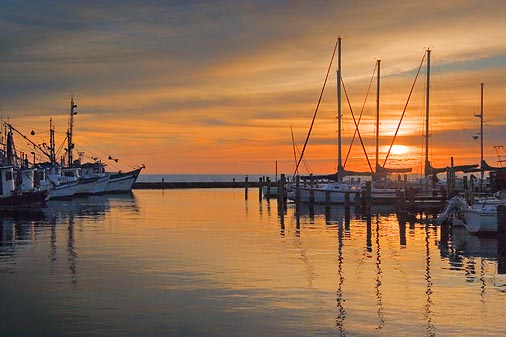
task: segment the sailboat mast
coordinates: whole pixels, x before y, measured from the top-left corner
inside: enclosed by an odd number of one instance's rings
[[[482,192],[483,183],[484,175],[484,170],[483,163],[484,159],[483,156],[484,148],[483,144],[484,144],[483,122],[483,95],[484,83],[481,83],[480,108],[480,173],[481,177],[480,184],[480,192]]]
[[[380,64],[381,60],[377,60],[377,82],[376,103],[376,141],[375,162],[375,172],[377,173],[379,165],[379,130],[380,126],[379,122],[379,118],[380,96]]]
[[[338,139],[338,163],[337,168],[338,182],[342,182],[343,175],[342,156],[342,148],[341,121],[342,117],[341,106],[341,80],[342,76],[341,69],[341,38],[339,35],[338,40],[338,49],[337,72],[337,106],[338,110],[337,117]]]
[[[429,167],[430,165],[428,157],[429,143],[429,106],[430,98],[429,100],[430,88],[430,56],[431,50],[427,48],[427,65],[426,94],[426,118],[425,125],[426,123],[425,134],[425,176],[429,175],[430,172]]]

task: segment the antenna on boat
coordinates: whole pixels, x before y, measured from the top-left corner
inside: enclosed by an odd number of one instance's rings
[[[70,113],[69,126],[67,133],[68,149],[67,147],[68,163],[69,166],[73,165],[73,154],[72,156],[74,145],[72,141],[73,127],[73,116],[77,114],[78,113],[74,109],[78,107],[77,106],[74,102],[73,95],[71,95]]]
[[[50,144],[49,148],[50,154],[50,161],[52,164],[56,163],[55,146],[55,133],[54,126],[52,122],[52,118],[50,118]]]

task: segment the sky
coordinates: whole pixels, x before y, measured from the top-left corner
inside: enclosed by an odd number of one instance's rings
[[[359,128],[369,159],[374,162],[375,146],[376,80],[373,76],[376,60],[381,59],[380,110],[380,165],[391,142],[426,48],[431,48],[429,159],[434,167],[449,166],[452,155],[456,165],[479,163],[480,149],[479,133],[480,83],[484,83],[484,157],[490,165],[497,165],[505,144],[503,110],[506,105],[506,2],[501,0],[479,1],[208,1],[18,1],[0,0],[0,90],[2,118],[30,137],[37,143],[48,142],[50,117],[55,125],[57,147],[63,155],[71,94],[78,106],[74,122],[75,151],[83,152],[83,161],[99,156],[113,171],[145,164],[147,174],[178,173],[194,174],[211,173],[274,173],[277,160],[279,172],[293,174],[295,155],[302,151],[338,35],[342,37],[342,77],[355,119],[364,110]],[[335,173],[337,160],[337,133],[336,64],[334,60],[304,157],[301,173]],[[386,167],[411,167],[419,172],[423,159],[426,70],[424,64],[414,88]],[[343,154],[347,153],[355,127],[348,103],[343,93],[342,110]],[[345,168],[358,171],[369,170],[358,138],[351,149]],[[24,140],[16,140],[16,148],[27,153],[33,151]],[[108,160],[109,156],[118,159],[118,163]]]

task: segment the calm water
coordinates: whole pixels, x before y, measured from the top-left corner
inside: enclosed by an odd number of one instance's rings
[[[3,218],[0,229],[0,336],[361,336],[505,336],[506,282],[504,259],[498,258],[498,239],[469,236],[463,230],[446,233],[439,228],[408,219],[400,219],[388,209],[375,209],[371,217],[347,213],[337,206],[326,213],[325,208],[302,209],[299,221],[291,204],[280,217],[276,201],[259,201],[256,190],[251,190],[247,202],[241,189],[139,190],[128,196],[95,197],[66,202],[51,202],[44,214],[26,215],[17,219]]]

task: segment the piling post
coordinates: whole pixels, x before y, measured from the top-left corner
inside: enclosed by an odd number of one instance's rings
[[[497,233],[498,244],[497,248],[498,274],[506,274],[506,205],[499,205],[497,208],[497,220],[498,224]]]
[[[331,203],[330,192],[328,189],[326,192],[325,190],[325,204],[327,208],[330,208]],[[313,200],[314,202],[314,198],[313,196]]]
[[[299,194],[301,193],[300,190],[300,176],[298,175],[295,177],[296,181],[296,202],[300,202],[301,195]]]
[[[245,178],[244,182],[245,192],[245,200],[248,200],[248,175],[246,175]]]
[[[162,190],[164,190],[165,183],[164,178],[163,176],[162,178],[162,182],[161,180],[162,184]]]
[[[267,188],[266,198],[269,199],[271,195],[271,181],[269,177],[267,177],[266,180],[267,180],[266,184]]]
[[[349,208],[350,206],[350,192],[345,192],[344,200],[344,204],[345,208]]]
[[[372,188],[371,181],[367,181],[366,184],[366,199],[365,197],[366,204],[366,208],[369,209],[371,208],[372,200]]]
[[[314,204],[315,200],[314,194],[314,190],[315,189],[311,188],[309,190],[309,202],[311,205]]]
[[[301,197],[300,192],[300,176],[298,175],[297,174],[295,178],[296,180],[296,189],[295,193],[296,209],[296,213],[299,214],[300,208],[300,201]]]
[[[262,199],[263,185],[263,177],[259,177],[259,201],[263,200]]]
[[[285,187],[286,183],[286,178],[285,174],[281,174],[281,177],[278,183],[278,203],[282,203],[284,205],[286,201],[286,191]]]

